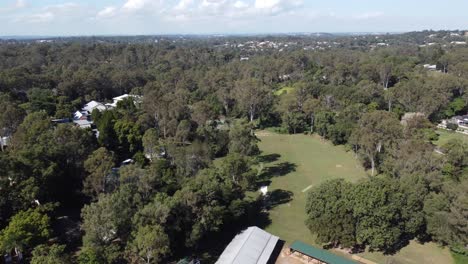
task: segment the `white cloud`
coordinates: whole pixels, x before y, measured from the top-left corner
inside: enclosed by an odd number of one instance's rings
[[[16,0],[16,1],[12,3],[7,5],[4,7],[0,7],[0,13],[12,12],[17,11],[26,7],[27,7],[27,2],[24,0]]]
[[[117,8],[112,6],[109,6],[98,12],[97,17],[100,18],[109,18],[115,16],[117,11]]]
[[[352,17],[355,19],[363,19],[361,20],[376,18],[381,17],[385,14],[383,12],[377,11],[375,12],[369,12],[361,14],[359,14]]]
[[[15,3],[14,7],[18,9],[23,8],[27,6],[27,2],[24,0],[17,0]]]
[[[266,11],[272,14],[277,14],[282,12],[291,10],[299,7],[303,4],[303,0],[255,0],[255,5],[254,3],[255,8],[256,8],[260,10]]]
[[[278,5],[281,1],[279,0],[256,0],[254,5],[256,9],[257,8],[262,9],[268,8],[272,8]]]
[[[249,4],[246,3],[242,1],[237,1],[234,3],[234,7],[240,9],[244,9],[250,6],[249,5]]]
[[[54,13],[50,12],[45,12],[43,13],[38,13],[27,16],[24,22],[33,23],[42,23],[49,22],[53,20],[55,16]]]
[[[192,5],[194,2],[194,0],[180,0],[178,4],[173,8],[176,10],[185,10],[192,6]]]
[[[18,15],[12,20],[16,23],[45,23],[50,22],[58,18],[69,20],[78,18],[82,19],[84,14],[83,10],[80,5],[74,3],[68,2],[70,3],[65,3],[56,5],[52,5],[44,7],[40,9],[35,12],[22,15]]]

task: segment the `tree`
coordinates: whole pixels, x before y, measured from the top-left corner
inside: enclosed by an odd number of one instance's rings
[[[353,133],[350,139],[351,143],[357,148],[357,150],[364,154],[371,164],[371,175],[374,175],[375,172],[378,155],[384,152],[385,148],[392,148],[395,143],[402,135],[402,128],[397,118],[391,113],[384,111],[374,111],[363,115],[358,126]]]
[[[116,149],[118,145],[118,138],[115,129],[116,119],[114,111],[104,111],[99,114],[96,113],[100,110],[95,109],[92,114],[92,115],[96,124],[99,134],[98,141],[100,145],[109,149]]]
[[[370,249],[391,252],[396,251],[404,233],[404,222],[401,217],[400,208],[403,203],[402,197],[398,189],[399,185],[396,181],[389,179],[382,179],[377,177],[355,186],[350,198],[352,202],[351,206],[353,209],[353,216],[356,220],[356,240],[359,245],[368,245]]]
[[[148,264],[153,263],[160,263],[163,256],[170,252],[169,247],[169,238],[162,227],[157,225],[145,226],[139,226],[137,230],[134,235],[134,240],[130,244],[130,251],[141,259],[144,263]]]
[[[221,174],[229,177],[232,181],[234,183],[240,186],[244,189],[251,189],[253,188],[257,178],[256,171],[252,170],[251,166],[253,162],[250,158],[237,153],[229,153],[226,157],[222,158],[220,163],[219,168]]]
[[[149,128],[151,129],[146,130],[142,138],[143,147],[144,147],[145,156],[149,158],[152,161],[157,158],[161,151],[161,144],[159,140],[159,135],[158,131],[154,128]]]
[[[55,99],[53,94],[51,90],[42,89],[36,88],[34,88],[28,91],[28,98],[29,102],[26,106],[26,109],[31,112],[44,111],[49,115],[51,116],[54,114],[56,107]]]
[[[21,123],[22,119],[24,115],[23,111],[15,105],[15,102],[6,94],[0,93],[0,101],[2,102],[0,105],[0,138],[1,138],[13,135],[13,134]],[[4,145],[0,144],[1,151],[4,151]]]
[[[31,264],[70,264],[71,262],[70,258],[66,254],[64,251],[66,246],[54,244],[50,246],[44,245],[40,245],[33,249],[32,255]]]
[[[129,153],[132,154],[136,152],[141,149],[141,143],[142,137],[141,130],[140,126],[136,123],[126,120],[119,120],[115,122],[114,127],[115,134],[117,137],[119,143],[117,149],[119,149],[119,153],[122,153],[121,156],[128,157]]]
[[[113,154],[103,147],[101,147],[92,153],[87,159],[84,163],[84,167],[89,174],[85,179],[83,183],[85,193],[95,199],[97,198],[98,194],[104,192],[105,188],[106,181],[106,177],[110,174],[112,170],[115,166],[113,159]]]
[[[320,111],[322,112],[318,112],[315,116],[315,120],[314,124],[315,130],[319,135],[325,138],[328,138],[329,134],[332,129],[331,127],[335,124],[335,117],[334,113],[327,111]]]
[[[26,211],[20,211],[12,217],[7,227],[0,232],[0,250],[4,252],[8,252],[14,249],[17,253],[29,250],[40,244],[45,242],[50,236],[50,218],[38,208],[35,209],[30,209]]]
[[[309,117],[310,123],[310,133],[313,133],[314,129],[315,118],[315,114],[320,110],[320,102],[318,99],[312,98],[308,98],[304,103],[303,109],[304,109],[305,114]]]
[[[383,86],[385,90],[387,90],[389,86],[390,79],[392,75],[392,72],[393,64],[389,62],[386,62],[381,65],[380,66],[379,72],[381,83]]]
[[[199,101],[194,104],[192,110],[191,116],[192,120],[196,122],[199,126],[204,126],[206,125],[208,121],[210,121],[214,119],[216,114],[213,110],[213,107],[205,101]]]
[[[248,79],[237,82],[234,92],[237,103],[242,110],[248,113],[248,115],[250,122],[253,122],[255,117],[257,117],[261,112],[265,111],[266,107],[270,104],[271,100],[271,93],[260,81],[253,79]]]
[[[131,226],[131,219],[135,213],[135,207],[137,203],[133,198],[132,189],[127,186],[111,194],[104,194],[100,196],[97,202],[86,205],[82,208],[81,216],[83,220],[82,228],[84,232],[83,241],[83,258],[88,261],[94,259],[104,260],[107,264],[122,258],[122,244],[125,244],[130,234]],[[122,240],[122,243],[117,242]]]
[[[190,121],[186,120],[182,120],[177,126],[176,135],[175,134],[177,141],[178,141],[182,143],[186,143],[190,136],[191,132],[191,125]]]
[[[352,184],[347,182],[342,179],[328,181],[310,190],[307,198],[306,209],[307,217],[306,224],[312,233],[317,234],[317,241],[321,243],[330,243],[334,246],[340,245],[346,247],[353,247],[356,243],[355,231],[356,220],[352,213],[352,207],[350,207],[349,194],[353,188]]]
[[[250,124],[244,121],[239,121],[232,126],[229,132],[229,144],[228,148],[230,153],[238,153],[249,156],[255,155],[259,153],[258,147],[256,143],[258,141],[257,137],[253,134],[252,127]]]
[[[456,177],[460,176],[465,168],[468,166],[468,144],[460,139],[451,139],[445,144],[443,146],[444,151],[447,163],[444,168],[444,172]]]

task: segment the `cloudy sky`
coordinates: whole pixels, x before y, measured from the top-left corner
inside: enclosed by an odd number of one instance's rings
[[[269,33],[300,32],[396,32],[429,29],[468,29],[468,0],[287,0],[0,0],[0,35],[106,35],[188,33],[193,34],[216,33]]]

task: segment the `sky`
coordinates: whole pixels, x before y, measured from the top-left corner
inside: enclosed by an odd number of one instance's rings
[[[54,36],[99,35],[139,35],[162,34],[233,34],[256,33],[332,32],[400,32],[431,29],[437,30],[444,29],[468,29],[468,0],[291,0],[0,0],[0,36],[43,35]]]

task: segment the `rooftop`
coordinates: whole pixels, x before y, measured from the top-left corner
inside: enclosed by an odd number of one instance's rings
[[[356,263],[352,261],[336,255],[329,252],[325,250],[319,249],[315,247],[311,246],[300,241],[295,241],[290,246],[291,250],[297,251],[313,258],[329,264],[356,264]]]
[[[248,228],[237,235],[234,238],[225,249],[217,261],[216,264],[266,264],[269,260],[273,252],[278,241],[278,237],[270,234],[262,229],[253,226]]]

